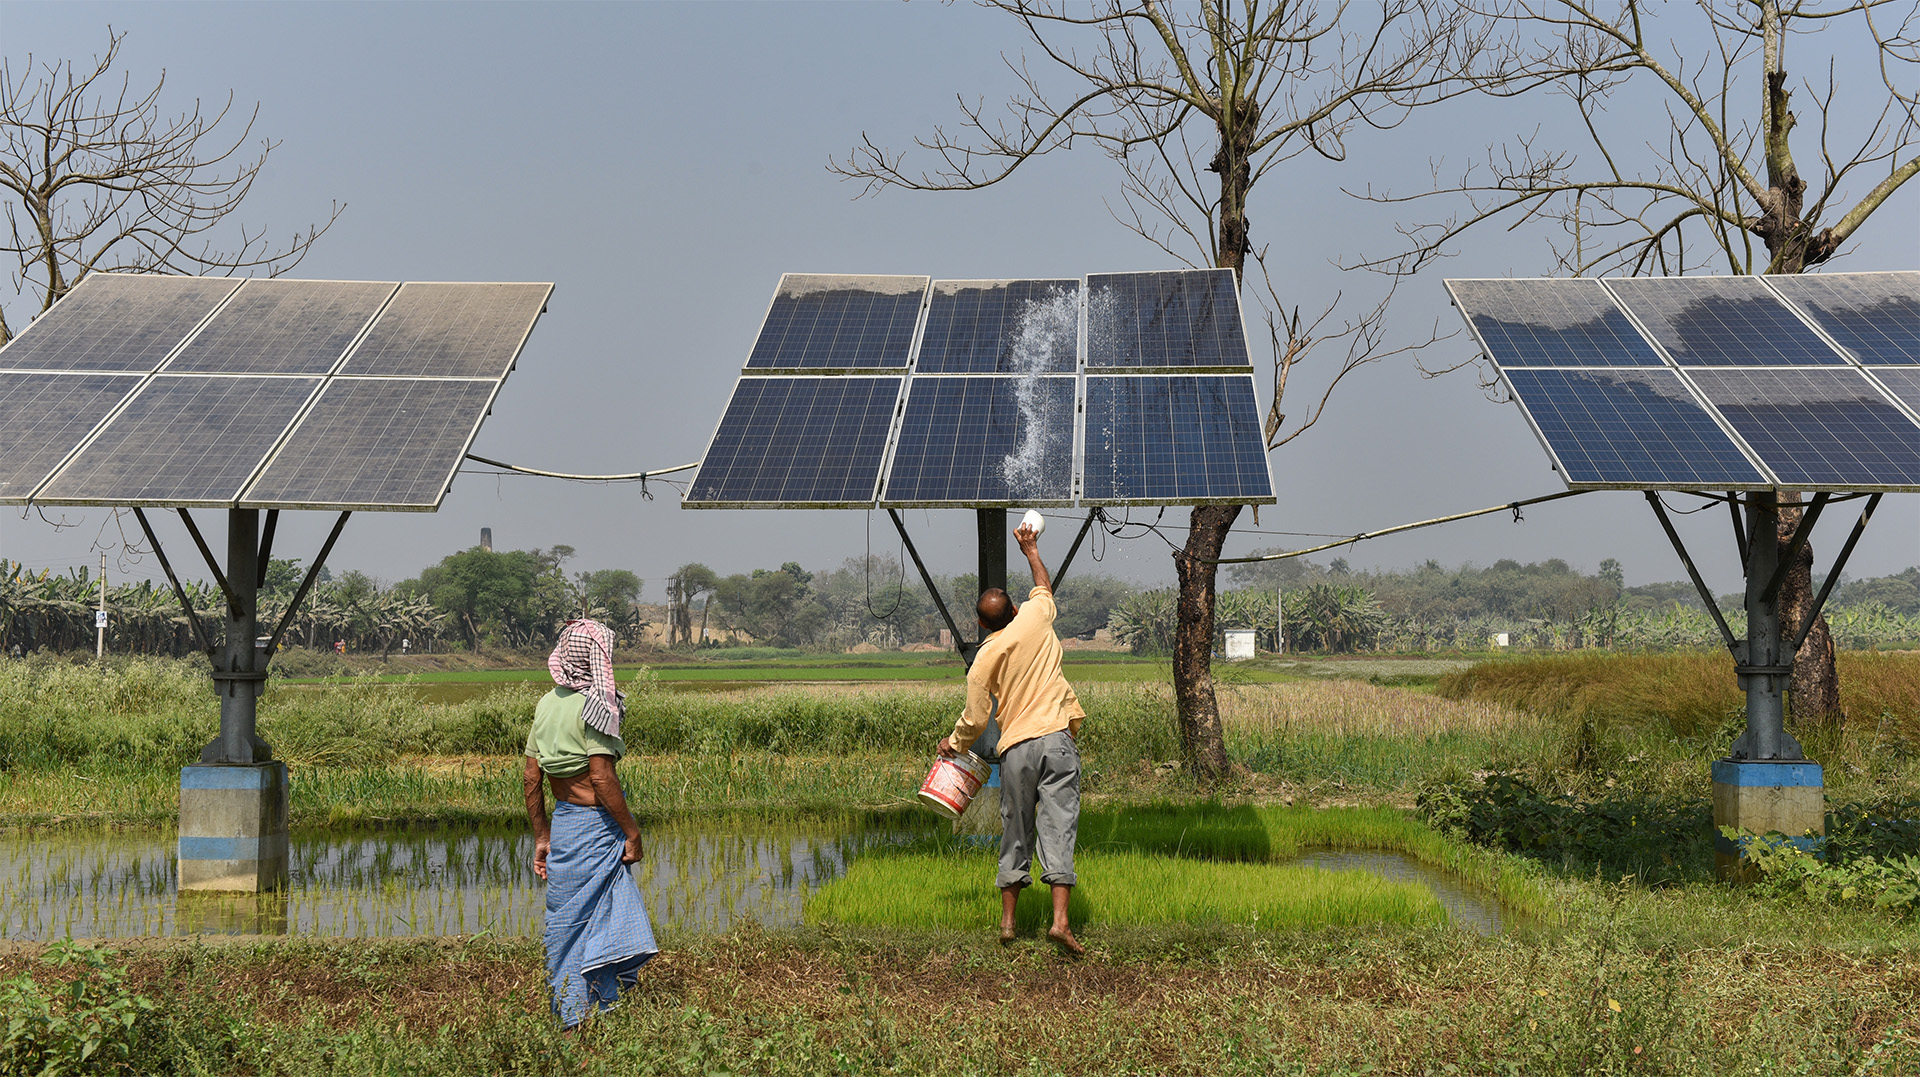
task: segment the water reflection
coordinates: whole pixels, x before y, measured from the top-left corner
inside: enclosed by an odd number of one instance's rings
[[[365,937],[465,934],[532,935],[542,931],[545,887],[532,873],[533,838],[525,830],[485,833],[427,832],[293,836],[288,889],[267,896],[176,892],[174,835],[158,833],[70,833],[0,837],[0,938],[121,937],[203,933]],[[797,925],[807,893],[843,873],[848,859],[876,841],[894,840],[916,831],[804,829],[718,831],[668,827],[645,834],[646,856],[634,871],[658,930],[665,935],[720,932],[744,917],[768,926]]]
[[[1502,912],[1497,898],[1445,871],[1398,852],[1317,850],[1305,853],[1289,862],[1331,870],[1360,870],[1372,872],[1392,881],[1417,883],[1430,889],[1445,909],[1452,924],[1480,935],[1496,935],[1503,930]]]

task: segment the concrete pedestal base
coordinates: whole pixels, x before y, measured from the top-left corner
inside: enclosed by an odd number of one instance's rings
[[[282,888],[288,878],[288,771],[283,761],[260,764],[225,764],[186,766],[182,771],[178,866],[178,889],[258,892]]]
[[[1822,766],[1810,761],[1777,762],[1724,759],[1712,763],[1712,801],[1716,838],[1716,875],[1730,881],[1751,881],[1752,869],[1742,854],[1741,840],[1775,832],[1806,848],[1816,848],[1824,830],[1824,790]],[[1718,832],[1723,827],[1733,827],[1742,835],[1739,841]]]
[[[953,829],[955,834],[999,835],[1002,831],[1000,772],[997,764],[992,766],[988,780],[971,801],[965,813],[954,822]]]

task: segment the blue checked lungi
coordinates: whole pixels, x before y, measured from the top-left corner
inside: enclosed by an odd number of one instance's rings
[[[613,1006],[622,989],[635,986],[639,969],[659,952],[642,898],[628,865],[620,863],[626,835],[605,809],[561,803],[555,805],[551,826],[546,903],[545,945],[554,1012],[564,1027],[572,1028],[591,1013]]]

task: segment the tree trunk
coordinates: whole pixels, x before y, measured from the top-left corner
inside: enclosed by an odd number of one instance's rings
[[[1173,674],[1182,742],[1192,773],[1203,783],[1214,784],[1227,774],[1228,765],[1221,722],[1211,672],[1217,560],[1241,505],[1197,506],[1192,511],[1188,541],[1175,560],[1179,584]]]
[[[1792,720],[1801,726],[1838,725],[1843,717],[1840,709],[1835,647],[1824,616],[1819,618],[1793,660],[1793,671],[1788,689]],[[1812,584],[1813,548],[1809,541],[1793,561],[1781,587],[1778,606],[1783,632],[1798,632],[1812,610],[1814,595]],[[1780,556],[1784,558],[1804,511],[1798,505],[1800,494],[1782,493],[1777,533]]]

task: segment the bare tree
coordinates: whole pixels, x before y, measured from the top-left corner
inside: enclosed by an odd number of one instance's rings
[[[1037,72],[1024,55],[1004,58],[1020,84],[1000,120],[962,98],[963,132],[957,138],[938,128],[916,145],[939,162],[926,170],[867,138],[832,170],[877,189],[974,190],[1002,182],[1029,160],[1079,144],[1095,144],[1120,168],[1121,200],[1110,208],[1117,220],[1181,261],[1233,268],[1245,286],[1248,254],[1265,270],[1264,252],[1251,243],[1249,204],[1254,187],[1291,158],[1310,153],[1342,161],[1349,136],[1366,129],[1393,129],[1416,107],[1463,92],[1492,74],[1475,68],[1502,59],[1476,21],[1445,0],[1388,0],[1376,6],[1294,0],[1213,0],[1170,8],[1155,0],[984,0],[1019,23],[1043,64]],[[1274,346],[1274,402],[1266,430],[1270,450],[1316,423],[1333,388],[1359,365],[1382,357],[1381,303],[1339,322],[1330,309],[1304,319],[1263,271],[1266,314]],[[1217,559],[1241,506],[1195,507],[1186,544],[1174,555],[1180,583],[1174,673],[1183,744],[1196,773],[1210,781],[1228,768],[1210,666]],[[1340,357],[1320,375],[1321,391],[1288,429],[1281,402],[1291,372],[1318,345]],[[1069,89],[1055,92],[1046,83],[1057,78]]]
[[[1513,70],[1513,86],[1547,85],[1565,98],[1576,121],[1493,149],[1454,184],[1414,196],[1465,195],[1469,209],[1452,220],[1413,230],[1411,251],[1369,264],[1401,274],[1443,253],[1464,231],[1487,222],[1547,224],[1554,259],[1568,273],[1678,274],[1706,268],[1737,274],[1798,274],[1839,257],[1875,213],[1920,172],[1920,10],[1909,0],[1701,0],[1686,6],[1653,5],[1644,0],[1491,0],[1479,12],[1539,43]],[[1837,720],[1838,682],[1832,638],[1822,617],[1798,654],[1790,694],[1797,718]],[[1822,47],[1825,55],[1808,65],[1818,78],[1800,80],[1816,121],[1800,139],[1811,142],[1818,165],[1810,182],[1794,153],[1799,118],[1792,108],[1788,45],[1799,51]],[[1791,624],[1812,610],[1811,553],[1803,549],[1781,592],[1780,608]],[[1664,137],[1648,140],[1641,94],[1665,103]],[[1779,515],[1783,557],[1801,513],[1789,503]],[[1695,25],[1673,25],[1690,11]]]
[[[109,31],[109,46],[89,70],[60,60],[37,65],[30,54],[19,72],[0,58],[0,181],[8,232],[0,247],[19,261],[12,273],[15,292],[38,302],[29,317],[47,309],[91,271],[118,271],[228,274],[257,271],[273,275],[295,266],[344,209],[336,203],[326,221],[297,233],[282,247],[241,223],[215,234],[246,198],[276,143],[263,139],[247,152],[258,110],[235,115],[232,95],[211,114],[197,101],[179,114],[163,110],[164,71],[149,89],[136,91],[128,74],[115,79],[112,70],[125,34]],[[6,343],[24,322],[10,323],[0,308],[0,344]]]

